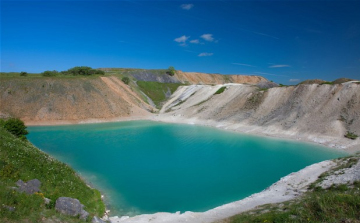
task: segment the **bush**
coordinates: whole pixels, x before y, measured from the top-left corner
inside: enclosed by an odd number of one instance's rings
[[[225,86],[220,88],[213,94],[215,95],[216,94],[220,94],[224,92],[226,88]]]
[[[27,128],[25,125],[23,121],[17,118],[10,118],[5,121],[4,125],[3,125],[5,129],[17,137],[22,138],[27,138],[24,136],[28,134],[28,131],[25,129]]]
[[[123,77],[121,80],[126,84],[128,85],[130,81],[129,77]]]
[[[58,71],[54,70],[52,71],[44,71],[42,74],[42,76],[49,77],[56,76],[60,73]]]
[[[76,76],[77,75],[82,75],[86,76],[93,75],[105,75],[105,72],[101,70],[93,69],[91,67],[83,66],[78,66],[67,70],[66,73],[69,74]]]
[[[22,71],[21,73],[20,71],[20,76],[27,76],[29,74],[26,72]]]
[[[175,74],[175,68],[172,66],[170,66],[167,71],[166,73],[171,76],[174,76]]]
[[[345,137],[350,139],[354,140],[359,136],[355,134],[356,133],[350,132],[348,130],[347,134],[344,135]]]

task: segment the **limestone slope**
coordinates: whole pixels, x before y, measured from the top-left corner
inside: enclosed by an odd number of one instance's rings
[[[230,84],[224,85],[208,86],[204,85],[184,86],[178,89],[164,106],[158,119],[176,122],[186,119],[190,123],[209,125],[242,132],[259,133],[265,135],[281,136],[289,138],[305,140],[325,144],[329,146],[341,148],[356,146],[358,151],[360,140],[351,140],[344,137],[347,131],[360,135],[360,83],[349,83],[330,85],[322,85],[314,84],[272,88],[262,92],[256,86]],[[225,92],[218,94],[214,93],[222,87],[226,87]]]
[[[130,88],[121,81],[115,77],[88,77],[84,78],[76,77],[71,78],[39,78],[23,79],[19,78],[5,79],[1,80],[0,89],[0,115],[19,117],[28,124],[65,123],[77,123],[80,121],[101,119],[106,120],[126,117],[143,116],[147,116],[153,108],[136,95]]]
[[[213,74],[194,72],[187,72],[177,71],[174,77],[183,83],[196,84],[215,84],[236,83],[244,83],[255,84],[261,82],[267,82],[268,80],[260,76],[237,75],[229,75]]]

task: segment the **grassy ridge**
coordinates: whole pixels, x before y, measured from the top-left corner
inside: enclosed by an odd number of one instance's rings
[[[171,93],[175,92],[177,88],[184,84],[176,83],[165,83],[153,82],[141,81],[137,81],[137,85],[139,86],[140,90],[144,92],[148,97],[152,99],[155,104],[158,108],[161,107],[161,103],[165,101],[166,99],[166,95],[165,95],[168,91],[169,89]]]
[[[45,218],[46,219],[55,217],[58,219],[62,219],[68,222],[75,222],[79,221],[78,219],[60,215],[55,212],[54,208],[54,204],[57,198],[62,196],[76,198],[85,206],[85,210],[89,212],[91,216],[102,216],[105,210],[105,206],[101,199],[100,192],[87,186],[81,178],[67,165],[58,161],[36,148],[28,141],[18,139],[0,126],[0,222],[12,222],[23,221],[38,222]],[[32,195],[28,195],[18,192],[12,188],[17,180],[21,179],[25,182],[35,178],[41,181],[40,193]],[[46,207],[44,203],[43,197],[49,198],[53,201]],[[16,211],[10,211],[7,207],[14,207]]]

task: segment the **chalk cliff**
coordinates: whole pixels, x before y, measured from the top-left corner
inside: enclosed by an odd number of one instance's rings
[[[160,112],[161,119],[168,121],[179,122],[186,119],[190,123],[195,123],[220,127],[231,130],[292,138],[320,143],[339,148],[360,143],[359,139],[355,140],[346,139],[344,135],[348,131],[360,135],[360,82],[348,82],[341,84],[328,85],[310,84],[302,84],[297,86],[277,87],[266,90],[260,90],[255,86],[239,84],[231,84],[211,86],[203,85],[182,86],[177,90],[163,107]],[[219,94],[215,93],[224,86],[225,90]]]

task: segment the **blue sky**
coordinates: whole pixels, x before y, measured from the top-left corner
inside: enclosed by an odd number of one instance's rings
[[[341,77],[360,79],[360,1],[174,1],[5,1],[1,1],[1,72],[16,71],[39,72],[47,70],[66,70],[75,66],[141,68],[155,69],[173,66],[178,70],[213,73],[259,75],[279,83],[288,84],[295,84],[302,80],[315,78],[331,80]]]

